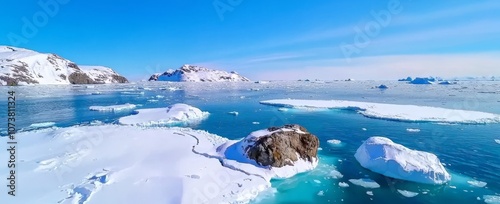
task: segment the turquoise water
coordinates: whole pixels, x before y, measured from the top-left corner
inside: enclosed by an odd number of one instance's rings
[[[300,83],[242,84],[219,84],[213,85],[162,83],[133,84],[116,86],[74,87],[68,86],[17,87],[17,127],[29,132],[31,124],[46,122],[55,122],[55,126],[64,127],[99,121],[106,123],[115,123],[119,117],[130,115],[134,111],[110,112],[99,112],[89,111],[88,107],[94,105],[109,105],[129,103],[138,104],[142,108],[164,107],[170,104],[181,102],[189,104],[211,113],[207,120],[190,127],[200,129],[232,139],[238,139],[255,130],[292,123],[300,124],[319,137],[321,142],[320,163],[316,170],[284,180],[272,180],[272,188],[262,194],[252,203],[441,203],[445,202],[460,203],[484,203],[482,195],[500,195],[500,144],[495,143],[495,139],[500,139],[500,124],[470,125],[426,123],[413,123],[370,119],[351,111],[339,110],[311,111],[302,110],[278,111],[278,108],[259,104],[261,100],[285,98],[310,99],[340,99],[401,104],[411,104],[484,111],[500,114],[500,83],[489,82],[485,83],[469,82],[451,86],[418,86],[392,82],[385,82],[391,89],[384,91],[370,88],[383,82],[335,82],[323,84]],[[373,173],[360,167],[354,157],[354,153],[364,140],[372,136],[384,136],[410,148],[434,153],[439,157],[453,177],[449,184],[440,186],[424,185],[392,179]],[[376,189],[368,189],[351,184],[348,179],[370,178],[382,186]],[[399,194],[397,190],[406,190],[420,193],[416,197],[407,198]],[[474,180],[488,183],[485,187],[475,187],[466,182]],[[333,170],[339,171],[344,177],[335,179],[330,175]],[[337,146],[327,143],[331,139],[341,140],[342,144]],[[416,133],[407,132],[406,128],[416,128],[422,130]],[[350,184],[347,188],[338,187],[339,181]],[[179,91],[161,90],[169,87],[180,87]],[[227,113],[231,111],[239,112],[238,117]],[[0,114],[5,115],[5,110],[0,110]],[[97,92],[101,95],[91,95]],[[5,86],[1,91],[6,92]]]

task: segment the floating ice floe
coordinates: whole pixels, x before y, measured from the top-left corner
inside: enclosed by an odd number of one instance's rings
[[[419,129],[415,129],[409,128],[405,130],[408,132],[414,132],[414,133],[422,131]]]
[[[360,179],[349,179],[349,182],[353,183],[355,185],[361,186],[365,188],[380,188],[380,185],[374,181],[370,179],[364,178]]]
[[[484,195],[483,198],[484,202],[488,204],[500,204],[500,196],[492,195]]]
[[[343,143],[339,140],[333,139],[329,140],[327,140],[328,143],[334,146],[339,146]]]
[[[288,111],[290,109],[286,108],[278,108],[279,111],[284,112]]]
[[[23,132],[16,135],[23,143],[23,164],[16,169],[17,174],[25,176],[16,177],[16,184],[23,187],[23,192],[31,196],[18,196],[12,199],[7,197],[2,198],[2,203],[109,203],[110,198],[117,203],[247,203],[272,184],[261,175],[255,174],[247,174],[245,169],[222,166],[220,160],[209,154],[216,155],[215,148],[221,144],[225,143],[227,139],[201,131],[184,128],[148,128],[118,125],[100,125],[98,126],[78,126],[66,128],[39,130],[35,132]],[[201,193],[213,188],[218,188],[216,195]],[[0,172],[7,172],[9,167],[1,165]],[[8,151],[0,151],[0,157],[7,157]],[[5,144],[9,138],[1,137],[0,142]],[[121,196],[133,192],[135,196]]]
[[[259,102],[262,104],[271,105],[281,107],[294,108],[321,109],[337,109],[352,110],[370,118],[374,118],[399,121],[416,122],[435,122],[454,123],[473,124],[496,123],[500,123],[500,115],[496,114],[475,111],[448,109],[444,108],[410,105],[403,105],[376,103],[335,100],[303,100],[281,99],[279,100],[269,100]]]
[[[123,117],[118,120],[120,124],[130,125],[149,126],[165,125],[183,123],[195,123],[200,121],[206,118],[209,114],[208,112],[204,112],[197,108],[189,105],[185,104],[178,103],[164,108],[142,109],[136,110],[137,114]]]
[[[344,182],[340,182],[338,183],[339,187],[345,188],[349,187],[349,184]]]
[[[398,190],[400,189],[396,190],[402,195],[405,197],[408,197],[409,198],[417,196],[419,193],[409,191],[405,190]]]
[[[127,104],[118,105],[102,106],[91,106],[90,105],[89,110],[96,111],[119,111],[128,110],[136,108],[136,106],[135,104],[131,104],[127,103]]]
[[[371,137],[364,142],[356,151],[355,156],[360,165],[374,172],[379,173],[388,177],[420,183],[431,184],[442,184],[451,180],[451,176],[442,165],[437,156],[431,153],[414,150],[409,149],[386,138],[382,137]]]
[[[232,111],[230,112],[227,113],[231,115],[238,116],[239,114],[239,113],[235,111]]]
[[[252,124],[256,125],[260,124],[260,122],[252,122]]]
[[[217,148],[217,152],[221,155],[223,165],[226,166],[241,169],[245,169],[246,172],[250,174],[255,174],[262,175],[265,179],[269,181],[272,179],[282,179],[289,178],[297,174],[313,170],[318,165],[319,159],[316,157],[310,160],[301,157],[298,152],[295,152],[297,159],[296,161],[289,161],[290,165],[286,165],[281,167],[267,166],[263,166],[254,160],[250,158],[248,151],[260,140],[258,138],[267,137],[276,133],[287,132],[295,134],[307,134],[299,129],[282,127],[273,130],[265,129],[253,132],[246,137],[240,140],[230,140]],[[284,157],[285,153],[279,153],[283,159]],[[293,148],[289,150],[295,151]]]
[[[488,184],[485,182],[474,180],[470,180],[472,181],[467,181],[467,183],[473,186],[481,188],[486,186]]]
[[[319,196],[324,196],[324,191],[320,191],[316,194]]]
[[[40,123],[35,123],[30,125],[29,128],[37,129],[38,128],[42,128],[51,127],[55,125],[55,122],[44,122]]]
[[[494,141],[498,144],[500,144],[500,139],[495,139]]]
[[[126,91],[124,92],[120,92],[121,94],[126,95],[144,95],[144,92],[132,92]]]
[[[372,191],[367,191],[366,194],[372,196],[374,195]]]

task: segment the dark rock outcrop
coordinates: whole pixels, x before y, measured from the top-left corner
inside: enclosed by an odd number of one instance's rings
[[[293,166],[293,162],[297,161],[299,158],[311,162],[317,158],[317,150],[319,146],[319,139],[314,135],[310,133],[303,127],[299,125],[286,125],[281,127],[274,127],[268,128],[268,131],[273,133],[258,138],[253,145],[248,147],[246,151],[249,158],[256,161],[261,166],[282,167],[288,165]]]
[[[96,84],[96,82],[90,78],[87,74],[79,72],[75,72],[70,75],[69,75],[68,79],[71,84]]]

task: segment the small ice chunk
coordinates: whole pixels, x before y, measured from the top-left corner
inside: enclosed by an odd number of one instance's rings
[[[466,182],[473,186],[481,188],[486,186],[488,184],[485,182],[474,180],[470,181],[468,181]]]
[[[339,184],[338,185],[343,188],[345,188],[349,187],[349,184],[344,182],[339,182]]]
[[[324,191],[319,191],[317,195],[320,196],[324,196]]]
[[[288,108],[278,108],[279,111],[285,112],[289,110]]]
[[[500,144],[500,139],[495,139],[495,142],[498,144]]]
[[[251,123],[255,125],[260,124],[260,122],[253,122]]]
[[[157,95],[156,98],[164,98],[166,96],[161,95]]]
[[[329,175],[333,178],[335,179],[339,179],[344,177],[343,176],[340,172],[336,170],[332,170]]]
[[[324,150],[320,147],[319,146],[318,151]]]
[[[422,130],[418,129],[415,129],[409,128],[405,130],[408,132],[419,132]]]
[[[362,128],[363,131],[367,131],[367,128]]]
[[[327,141],[327,142],[332,145],[337,146],[341,144],[341,141],[340,140],[332,139],[330,140]]]
[[[382,174],[388,177],[427,184],[442,184],[447,182],[452,179],[450,175],[441,163],[437,156],[431,153],[421,151],[413,150],[396,143],[389,139],[384,137],[369,137],[358,149],[355,154],[356,160],[364,167],[374,172]]]
[[[360,179],[349,179],[349,182],[353,183],[355,185],[361,186],[367,188],[379,188],[380,186],[379,184],[374,181],[370,179],[364,178]]]
[[[409,198],[417,196],[419,193],[409,191],[405,190],[398,190],[400,189],[396,190],[402,195]]]
[[[230,111],[232,112],[229,112],[227,113],[235,116],[238,116],[239,114],[239,113],[235,111]]]
[[[322,182],[318,180],[313,180],[314,182],[320,184]]]
[[[366,194],[372,196],[374,195],[372,191],[367,191]]]
[[[449,186],[450,188],[454,189],[458,188],[455,186]]]

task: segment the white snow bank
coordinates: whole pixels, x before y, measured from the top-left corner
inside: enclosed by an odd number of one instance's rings
[[[272,134],[277,131],[295,131],[300,134],[304,133],[303,131],[283,128],[271,132],[266,129],[255,131],[246,137],[240,140],[230,140],[216,149],[222,159],[225,166],[229,166],[240,169],[245,169],[246,173],[253,174],[262,175],[262,177],[269,181],[273,178],[278,179],[290,178],[296,174],[312,170],[317,166],[319,161],[317,157],[311,162],[301,158],[297,153],[299,159],[293,163],[293,166],[285,166],[280,168],[264,166],[259,165],[257,162],[247,157],[247,148],[254,145],[255,142],[261,137]]]
[[[136,105],[127,103],[125,104],[119,105],[101,106],[91,106],[90,105],[89,110],[96,111],[120,111],[132,109],[136,108]]]
[[[398,190],[400,189],[396,190],[402,195],[409,198],[417,196],[419,193],[409,191],[405,190]]]
[[[339,109],[354,110],[367,117],[391,120],[416,122],[414,121],[429,122],[463,123],[468,124],[491,123],[500,123],[500,115],[496,114],[482,112],[450,109],[434,107],[410,105],[402,105],[362,102],[335,100],[303,100],[281,99],[279,100],[273,100],[261,101],[260,104],[272,105],[281,107],[304,108],[333,109]]]
[[[141,109],[135,111],[138,113],[136,115],[126,116],[119,119],[119,123],[128,125],[149,126],[165,125],[181,123],[195,123],[200,121],[206,118],[209,114],[208,112],[204,112],[197,108],[186,104],[177,103],[166,108]]]
[[[360,165],[374,172],[393,178],[427,184],[442,184],[451,180],[451,177],[439,160],[435,154],[409,149],[386,138],[382,137],[371,137],[364,142],[356,151],[355,156]]]
[[[355,185],[361,186],[365,188],[380,188],[380,185],[374,181],[370,179],[364,178],[360,179],[349,179],[349,182],[353,183]]]
[[[79,126],[56,129],[47,129],[17,134],[18,139],[23,141],[22,151],[16,152],[23,161],[16,167],[16,184],[22,188],[22,194],[30,196],[2,197],[2,203],[60,203],[64,204],[77,203],[164,203],[169,204],[192,203],[245,203],[256,197],[258,193],[270,187],[270,183],[258,175],[247,174],[243,171],[222,166],[219,160],[209,155],[219,145],[227,141],[226,139],[206,132],[183,128],[146,128],[133,126],[105,125],[103,126]],[[7,165],[1,165],[0,176],[7,179],[9,170]],[[1,150],[0,157],[7,158],[9,153]],[[6,143],[8,138],[2,137],[0,143]]]

